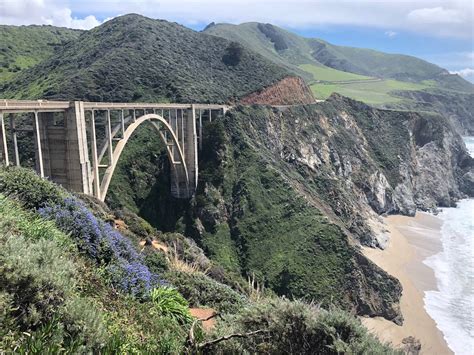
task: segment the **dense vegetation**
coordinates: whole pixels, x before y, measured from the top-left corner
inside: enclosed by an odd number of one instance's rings
[[[0,82],[9,79],[13,79],[19,72],[36,64],[49,57],[63,45],[68,42],[77,38],[82,31],[50,26],[23,26],[19,27],[0,25]]]
[[[126,15],[109,21],[102,25],[80,35],[77,40],[69,42],[63,46],[61,51],[36,66],[17,75],[14,81],[4,82],[2,90],[4,98],[17,98],[82,99],[92,101],[112,101],[117,102],[146,101],[199,102],[225,102],[243,96],[273,83],[286,76],[288,72],[257,54],[224,39],[193,31],[177,24],[159,20],[154,20],[138,15]]]
[[[403,142],[409,137],[404,125],[408,117],[401,114],[386,115],[391,123],[375,120],[377,116],[364,104],[353,102],[349,105],[340,97],[323,106],[310,105],[293,108],[279,117],[269,108],[238,108],[224,118],[210,124],[205,122],[203,148],[200,152],[200,180],[196,196],[190,204],[170,197],[165,155],[158,148],[150,149],[155,155],[154,166],[135,152],[145,143],[140,133],[129,144],[130,155],[123,156],[119,164],[121,173],[112,179],[111,192],[107,199],[109,205],[127,208],[138,212],[159,229],[167,231],[179,231],[193,237],[211,258],[233,275],[254,275],[270,289],[281,295],[313,299],[324,304],[335,303],[350,310],[356,303],[358,312],[381,312],[391,319],[396,318],[397,311],[392,309],[398,297],[399,285],[385,274],[379,279],[367,275],[382,272],[369,263],[366,268],[359,265],[359,254],[350,244],[344,226],[365,244],[373,243],[371,233],[357,207],[352,206],[354,198],[335,177],[330,167],[320,166],[316,175],[290,157],[299,154],[288,150],[297,149],[299,137],[306,137],[322,148],[325,143],[320,120],[328,116],[337,132],[331,139],[339,157],[354,155],[354,147],[361,144],[348,134],[341,123],[337,123],[339,113],[345,110],[356,115],[361,127],[369,132],[374,129],[384,134],[372,135],[370,143],[372,160],[364,161],[364,172],[356,176],[363,189],[369,173],[381,167],[398,184],[398,157],[406,157],[408,150]],[[384,305],[363,307],[369,300],[357,293],[359,273],[368,277],[361,288],[370,293],[386,290],[379,295]],[[343,228],[328,217],[328,208],[334,210],[337,218],[343,221]],[[142,191],[135,192],[126,186],[146,186],[147,197],[143,198]],[[387,151],[377,150],[384,139],[384,147],[391,146]],[[307,200],[308,196],[318,200],[318,207]],[[268,132],[268,125],[282,133]],[[382,287],[376,280],[385,280],[386,285]],[[295,123],[296,116],[300,124]]]
[[[83,201],[26,169],[1,168],[0,176],[0,352],[31,353],[168,353],[173,354],[209,351],[252,351],[253,346],[273,352],[290,348],[309,351],[308,345],[330,355],[344,351],[393,351],[368,333],[358,320],[337,309],[325,310],[297,301],[282,300],[248,289],[250,293],[241,293],[210,278],[194,264],[189,264],[180,257],[149,247],[139,247],[137,243],[140,237],[127,227],[120,232],[102,219],[113,212],[89,199]],[[167,285],[156,285],[147,292],[138,293],[117,280],[129,282],[128,268],[111,273],[108,267],[115,264],[117,259],[132,259],[143,268],[159,270]],[[203,333],[199,325],[195,324],[189,312],[189,305],[211,305],[222,313],[223,320],[218,322],[211,333]],[[249,335],[227,342],[218,339],[237,330],[250,333],[253,328],[258,328],[264,336]],[[156,240],[158,233],[142,221],[143,228],[135,225],[134,230]],[[161,243],[172,240],[176,243],[181,237],[161,235]],[[125,218],[131,225],[140,218],[129,213]],[[294,320],[300,320],[289,330],[286,324]],[[188,243],[187,255],[197,254]],[[50,207],[64,204],[62,209],[55,210]],[[92,203],[95,215],[88,208]]]

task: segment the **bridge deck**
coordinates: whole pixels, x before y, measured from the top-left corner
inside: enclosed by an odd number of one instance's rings
[[[169,109],[188,109],[194,106],[195,109],[208,110],[228,109],[230,107],[226,105],[210,104],[192,104],[170,103],[119,103],[97,102],[84,102],[84,110],[114,110]],[[31,100],[4,100],[0,100],[0,112],[5,113],[38,112],[61,112],[73,107],[74,102],[66,101]]]

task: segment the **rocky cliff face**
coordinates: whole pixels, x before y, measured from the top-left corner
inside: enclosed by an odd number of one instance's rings
[[[428,111],[437,112],[448,118],[459,134],[466,135],[474,135],[474,93],[467,93],[443,91],[434,91],[399,91],[395,93],[401,97],[411,99],[410,103],[405,103],[410,109],[418,111]]]
[[[417,208],[425,209],[453,205],[458,198],[473,194],[472,185],[473,160],[469,157],[459,136],[445,119],[439,116],[376,109],[334,94],[326,103],[277,109],[257,107],[240,107],[230,113],[222,123],[225,130],[223,141],[211,147],[220,152],[208,161],[205,153],[202,166],[205,176],[208,169],[221,177],[217,180],[202,183],[193,217],[199,227],[197,235],[209,253],[218,259],[225,258],[241,272],[257,272],[278,293],[322,299],[326,297],[315,284],[337,284],[343,296],[341,304],[352,305],[359,314],[380,315],[395,321],[401,321],[396,301],[401,293],[401,288],[393,279],[362,256],[353,245],[361,244],[383,247],[386,241],[384,236],[375,232],[381,213],[413,214]],[[327,266],[333,249],[338,250],[334,265]],[[333,268],[328,274],[320,271],[318,265]],[[330,274],[335,271],[342,274],[338,280],[332,279]],[[220,135],[211,131],[210,139]],[[325,216],[325,222],[315,216]]]
[[[286,77],[278,82],[256,92],[250,94],[244,97],[240,101],[240,103],[246,105],[252,104],[275,105],[285,105],[306,104],[310,104],[316,102],[311,91],[301,77]]]
[[[378,110],[357,102],[335,95],[327,103],[276,110],[256,108],[249,112],[244,108],[233,115],[239,117],[248,116],[248,126],[245,133],[250,143],[278,164],[278,168],[288,174],[291,186],[302,194],[317,207],[321,206],[332,217],[364,244],[374,246],[383,246],[383,239],[378,239],[367,221],[377,221],[377,214],[390,213],[414,214],[417,208],[425,210],[433,209],[437,206],[452,206],[459,198],[473,194],[472,185],[473,160],[469,157],[460,138],[443,117],[385,110]],[[260,121],[255,121],[255,115],[265,117]]]
[[[473,194],[473,161],[468,155],[460,138],[445,119],[440,116],[376,109],[335,94],[324,103],[287,107],[239,106],[227,113],[225,117],[207,124],[204,129],[203,149],[200,153],[200,179],[197,193],[189,206],[179,205],[165,193],[168,189],[162,182],[151,190],[157,191],[146,205],[137,205],[137,210],[146,212],[147,218],[160,228],[180,231],[194,238],[210,257],[230,272],[246,275],[253,274],[278,294],[313,300],[325,304],[335,304],[353,310],[359,314],[373,316],[380,315],[399,323],[403,321],[397,304],[402,291],[399,282],[366,259],[359,251],[359,244],[384,247],[385,237],[375,232],[380,225],[380,213],[414,213],[416,208],[430,209],[438,205],[451,205],[460,197]],[[152,206],[162,206],[155,211]]]

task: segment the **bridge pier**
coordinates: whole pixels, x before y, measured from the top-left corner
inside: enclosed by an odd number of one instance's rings
[[[1,129],[0,136],[0,148],[2,152],[2,155],[1,155],[3,163],[5,166],[9,166],[9,159],[7,141],[6,135],[6,131],[4,119],[4,115],[1,111],[0,114],[0,131]]]
[[[84,113],[80,102],[76,102],[73,107],[65,111],[65,116],[61,125],[57,125],[54,117],[54,113],[50,112],[43,112],[35,113],[35,122],[34,137],[35,143],[36,165],[38,173],[60,184],[66,188],[73,191],[87,194],[91,194],[90,165],[88,152]]]
[[[218,111],[225,113],[226,107],[222,105],[198,104],[114,103],[46,101],[40,100],[34,101],[0,100],[0,158],[6,166],[10,164],[5,121],[5,114],[33,113],[33,131],[37,171],[42,176],[50,179],[73,191],[95,196],[104,201],[111,180],[123,149],[137,128],[144,122],[151,122],[165,143],[171,167],[171,195],[177,198],[189,198],[193,196],[198,182],[198,145],[202,147],[203,111],[208,115],[208,120],[212,121],[212,114]],[[18,148],[15,143],[16,139],[15,121],[12,116],[9,127],[10,141],[13,145],[14,161],[19,166]],[[105,112],[104,136],[96,134],[95,112]],[[90,120],[86,122],[85,110],[90,112]],[[111,122],[114,117],[119,117],[119,122]],[[124,111],[130,113],[129,117],[125,117]],[[137,112],[144,114],[137,118]],[[99,168],[106,169],[99,174]],[[104,140],[98,145],[98,139]],[[200,111],[197,119],[196,110]]]

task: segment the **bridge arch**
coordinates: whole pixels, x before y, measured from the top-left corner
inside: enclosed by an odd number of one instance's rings
[[[112,159],[104,174],[100,183],[100,194],[99,196],[100,200],[104,201],[112,178],[116,167],[124,148],[135,131],[139,126],[146,122],[150,122],[154,126],[162,141],[164,142],[172,170],[176,177],[175,181],[177,182],[178,169],[182,169],[186,180],[186,186],[189,187],[190,181],[187,167],[183,150],[173,129],[166,119],[159,115],[155,114],[145,114],[138,118],[127,127],[123,134],[123,138],[119,140],[117,144],[113,150]],[[163,134],[161,127],[168,133],[171,139],[171,145],[167,140]],[[176,162],[175,158],[179,159]]]

